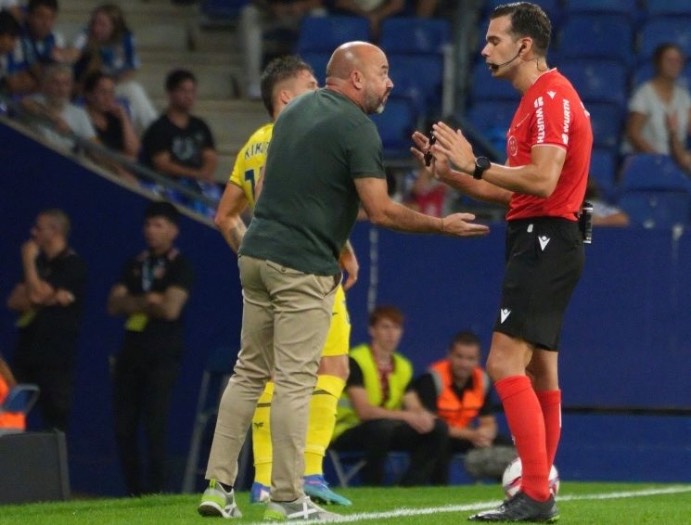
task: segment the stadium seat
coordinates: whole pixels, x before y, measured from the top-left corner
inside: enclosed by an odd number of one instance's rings
[[[639,63],[645,62],[650,60],[656,47],[664,43],[676,43],[682,49],[686,56],[691,56],[691,31],[688,30],[691,25],[691,14],[687,16],[669,16],[649,17],[640,29],[640,46],[638,54],[638,59]]]
[[[691,15],[691,5],[688,0],[646,0],[646,10],[649,16],[668,15]]]
[[[417,17],[393,17],[384,19],[381,28],[381,36],[379,44],[386,53],[444,53],[444,47],[450,42],[450,26],[448,20],[438,19],[424,19]]]
[[[638,0],[566,0],[563,6],[564,17],[569,19],[575,14],[585,13],[606,14],[615,14],[631,16],[637,13],[638,9]]]
[[[631,64],[634,56],[634,35],[633,24],[629,18],[613,14],[576,14],[569,17],[560,30],[559,39],[558,53],[562,63],[566,62],[566,59],[579,58],[593,58],[617,60],[627,64]]]
[[[232,20],[236,19],[239,15],[242,8],[250,2],[250,0],[203,0],[199,5],[199,11],[208,21],[213,22]]]
[[[512,101],[516,103],[520,100],[520,95],[512,85],[506,81],[493,78],[487,66],[484,62],[478,62],[473,67],[471,73],[470,98],[473,104],[483,101],[496,100]]]
[[[394,92],[396,96],[409,98],[413,102],[416,112],[425,115],[434,115],[440,108],[443,93],[444,71],[444,56],[438,53],[411,54],[403,53],[388,53],[390,70],[389,74],[394,84]]]
[[[29,413],[37,401],[40,394],[40,389],[36,384],[28,383],[20,383],[13,386],[9,391],[4,401],[0,406],[0,414],[7,413],[23,414],[25,416]],[[25,430],[21,428],[14,428],[4,427],[0,429],[0,434],[19,433]]]
[[[620,104],[599,102],[587,102],[586,108],[590,115],[594,138],[594,146],[606,148],[615,151],[618,147],[622,136],[625,111]]]
[[[315,76],[318,81],[320,86],[324,86],[326,75],[326,68],[332,53],[330,52],[306,51],[299,56],[313,68]]]
[[[332,53],[337,47],[345,42],[356,40],[370,41],[369,24],[365,18],[352,16],[333,16],[317,17],[311,16],[303,19],[301,24],[296,52],[301,55],[306,52],[325,52]]]
[[[481,101],[469,108],[466,115],[468,120],[478,133],[485,137],[496,151],[504,156],[506,149],[506,135],[515,111],[517,107],[516,103],[512,101]]]
[[[559,70],[569,79],[585,102],[603,102],[619,104],[624,109],[628,99],[628,70],[625,65],[613,60],[584,59],[562,60]]]
[[[625,160],[622,168],[620,185],[621,191],[629,191],[633,190],[640,191],[656,190],[677,191],[691,191],[691,181],[670,156],[659,154],[641,154],[629,155]]]
[[[619,200],[618,204],[629,216],[632,223],[648,228],[670,228],[677,225],[688,225],[691,208],[691,196],[688,192],[666,191],[643,191],[631,190],[623,193]]]
[[[616,177],[616,163],[617,154],[610,149],[598,148],[594,148],[591,155],[590,171],[590,175],[596,183],[599,190],[609,199],[613,199],[616,195],[617,186]]]
[[[377,126],[382,141],[384,152],[384,157],[386,160],[409,159],[411,155],[410,150],[412,143],[411,135],[417,126],[417,117],[413,107],[409,100],[399,97],[391,96],[387,102],[384,112],[380,114],[372,115],[372,119]]]

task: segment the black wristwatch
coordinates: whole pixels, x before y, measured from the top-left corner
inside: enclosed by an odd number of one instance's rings
[[[486,170],[490,168],[491,164],[490,160],[486,157],[480,156],[475,159],[475,169],[472,175],[474,179],[478,180],[482,179],[483,174]]]

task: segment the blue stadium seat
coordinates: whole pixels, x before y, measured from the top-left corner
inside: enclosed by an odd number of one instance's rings
[[[619,104],[602,102],[590,102],[586,104],[586,108],[590,114],[594,137],[594,146],[610,149],[614,151],[618,148],[622,136],[625,111]]]
[[[232,20],[236,19],[239,15],[242,8],[250,2],[250,0],[203,0],[199,6],[200,13],[210,22],[214,22]]]
[[[656,47],[661,44],[670,42],[675,43],[683,50],[686,56],[691,56],[691,32],[689,29],[691,26],[691,15],[687,16],[672,16],[649,17],[640,29],[640,46],[638,54],[639,63],[650,60]]]
[[[516,101],[497,101],[482,101],[478,102],[468,109],[467,116],[468,120],[480,131],[484,133],[492,130],[501,129],[505,135],[507,131],[517,107]]]
[[[332,53],[337,47],[346,42],[356,40],[369,41],[370,37],[368,21],[364,17],[348,16],[335,16],[315,17],[311,16],[303,19],[300,29],[296,52],[301,55],[308,51],[315,52],[327,52]]]
[[[424,19],[416,17],[393,17],[383,20],[381,27],[381,36],[379,44],[387,53],[442,53],[445,47],[450,41],[450,25],[447,20],[439,19]]]
[[[418,113],[428,115],[433,115],[440,109],[444,76],[444,57],[438,53],[413,54],[401,53],[389,53],[388,57],[390,69],[390,76],[394,84],[394,95],[401,97],[407,97],[413,102]]]
[[[388,99],[384,113],[372,115],[372,119],[376,124],[380,134],[384,150],[384,160],[407,159],[411,158],[410,148],[412,145],[411,135],[417,126],[417,117],[414,109],[410,101],[405,98],[392,96]]]
[[[545,11],[552,21],[553,26],[557,25],[562,15],[562,2],[559,0],[540,0],[537,4]],[[484,13],[489,14],[493,9],[499,5],[509,3],[507,0],[487,0],[484,2],[485,6]]]
[[[617,159],[617,153],[610,149],[600,148],[594,148],[591,157],[590,170],[589,174],[595,181],[599,189],[607,199],[613,199],[617,193],[616,171]]]
[[[573,15],[579,13],[615,14],[632,16],[636,14],[638,10],[638,0],[565,0],[563,8],[564,16],[569,18]]]
[[[299,56],[313,68],[315,76],[318,81],[320,86],[324,86],[326,75],[326,68],[332,53],[328,52],[306,51]]]
[[[577,14],[569,17],[560,30],[558,51],[560,59],[581,58],[607,58],[631,64],[634,56],[634,31],[632,22],[629,18],[611,14],[589,14]]]
[[[670,228],[676,225],[688,225],[691,208],[691,195],[686,192],[664,191],[642,191],[633,190],[624,192],[619,200],[618,204],[629,216],[632,223],[649,228]]]
[[[646,190],[687,191],[691,192],[691,181],[670,156],[658,154],[635,154],[627,157],[624,162],[622,169],[620,186],[623,191],[637,190],[641,191]]]
[[[563,60],[559,69],[572,83],[583,100],[587,102],[607,102],[619,104],[623,108],[625,107],[629,96],[628,87],[628,67],[614,60],[583,59]]]
[[[495,100],[508,100],[516,103],[520,100],[520,95],[510,83],[505,80],[497,79],[493,78],[487,66],[484,62],[478,62],[473,67],[471,73],[470,98],[473,104],[480,101]]]
[[[691,3],[687,0],[646,0],[646,9],[649,16],[668,15],[691,15]]]

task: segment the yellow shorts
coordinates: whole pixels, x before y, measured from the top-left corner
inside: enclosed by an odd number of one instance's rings
[[[345,293],[341,284],[336,291],[333,308],[331,324],[327,336],[326,342],[322,352],[322,356],[332,356],[347,355],[349,350],[351,325],[347,309]]]

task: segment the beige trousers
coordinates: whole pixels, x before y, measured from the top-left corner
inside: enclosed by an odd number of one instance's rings
[[[273,458],[271,499],[275,501],[292,501],[303,496],[304,452],[310,399],[316,382],[319,360],[329,327],[336,288],[340,281],[340,276],[320,276],[303,273],[273,262],[242,256],[238,261],[243,292],[243,314],[240,352],[231,378],[222,396],[206,474],[206,478],[233,485],[237,475],[237,460],[243,444],[258,400],[268,379],[273,376],[275,386],[271,415]]]

